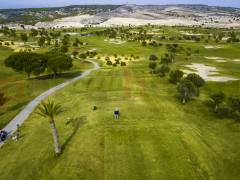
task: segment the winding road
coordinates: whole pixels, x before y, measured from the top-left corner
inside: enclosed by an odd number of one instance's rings
[[[10,137],[17,129],[17,125],[19,125],[21,126],[24,122],[34,110],[41,102],[42,101],[50,95],[60,89],[77,81],[89,75],[91,72],[96,70],[100,68],[99,64],[95,62],[90,60],[85,60],[88,62],[93,64],[94,66],[93,68],[88,70],[84,71],[81,75],[74,78],[58,85],[46,91],[31,101],[24,109],[7,124],[3,130],[5,130],[9,135]],[[0,147],[3,143],[4,142],[0,142]]]

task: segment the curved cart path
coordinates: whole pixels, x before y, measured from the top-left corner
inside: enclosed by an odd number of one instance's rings
[[[3,130],[4,130],[10,135],[12,135],[17,129],[17,125],[20,125],[20,127],[23,123],[29,116],[33,111],[41,102],[43,100],[50,95],[60,89],[64,87],[77,81],[78,80],[83,78],[89,75],[91,72],[100,68],[99,64],[95,62],[90,60],[85,60],[88,62],[92,63],[94,66],[94,68],[84,71],[81,75],[74,78],[58,85],[46,91],[31,101],[24,109],[7,124]],[[3,143],[0,142],[0,147]]]

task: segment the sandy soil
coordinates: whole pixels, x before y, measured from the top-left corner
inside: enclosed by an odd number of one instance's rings
[[[122,41],[119,39],[106,39],[103,41],[108,42],[112,44],[119,44],[117,45],[122,44],[126,43],[126,41]]]
[[[216,67],[210,66],[209,66],[202,64],[192,63],[194,64],[188,65],[185,66],[191,70],[182,70],[187,74],[192,73],[196,73],[201,76],[201,77],[207,81],[224,82],[236,80],[238,80],[238,79],[230,77],[223,76],[219,76],[219,71]]]

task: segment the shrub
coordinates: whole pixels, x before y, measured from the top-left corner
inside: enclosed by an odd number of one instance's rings
[[[85,53],[81,53],[79,56],[79,58],[86,59],[87,57]]]
[[[106,63],[108,65],[112,65],[112,63],[109,59]]]
[[[121,66],[126,66],[126,63],[125,62],[121,62]]]
[[[155,55],[153,54],[149,56],[149,60],[151,61],[155,61],[159,58]]]

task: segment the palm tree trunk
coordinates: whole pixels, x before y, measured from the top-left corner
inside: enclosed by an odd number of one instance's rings
[[[52,131],[53,139],[54,140],[55,152],[56,154],[60,154],[61,152],[61,147],[60,146],[58,133],[57,129],[55,125],[55,121],[52,119],[50,122],[51,127]]]

